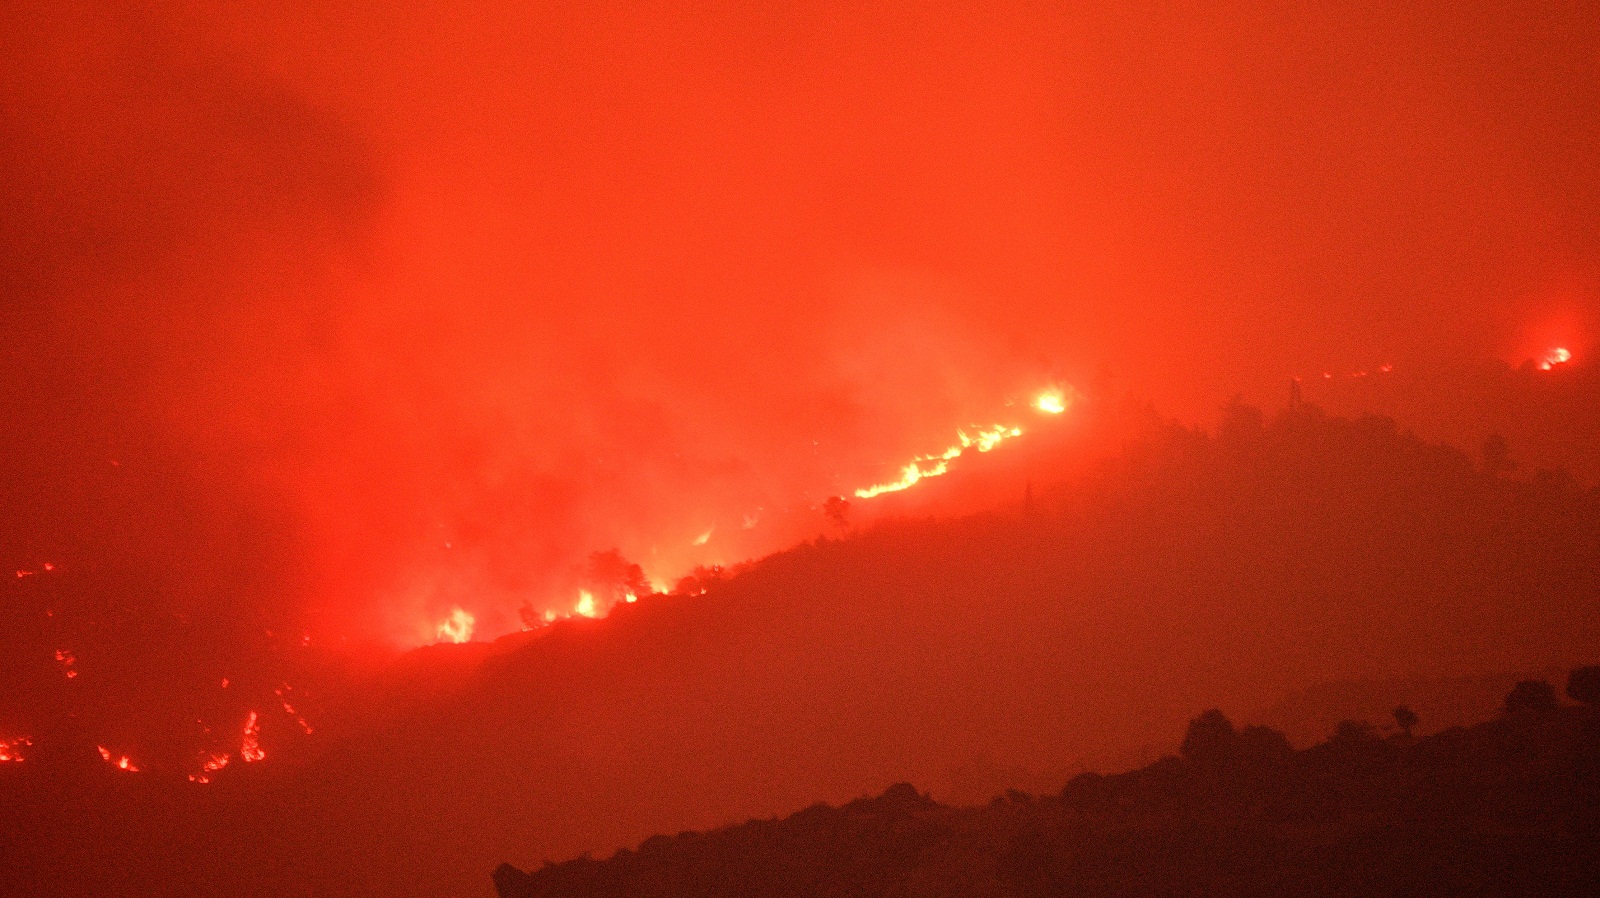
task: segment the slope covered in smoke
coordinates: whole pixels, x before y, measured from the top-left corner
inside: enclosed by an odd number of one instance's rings
[[[1238,730],[1214,710],[1193,721],[1178,755],[1121,775],[1082,774],[1057,793],[1036,798],[1013,790],[982,807],[952,808],[936,803],[906,783],[835,808],[821,803],[783,819],[763,819],[710,832],[655,836],[602,862],[585,858],[525,872],[504,864],[493,875],[501,898],[787,896],[1145,896],[1153,894],[1304,895],[1591,895],[1600,881],[1600,718],[1594,708],[1517,708],[1496,721],[1420,739],[1399,731],[1386,738],[1359,723],[1347,722],[1326,742],[1296,753],[1280,733],[1259,726]]]
[[[56,888],[106,866],[94,857],[119,846],[119,876],[179,876],[153,857],[197,857],[183,884],[191,894],[279,894],[309,887],[347,894],[477,894],[483,870],[634,843],[652,833],[707,826],[870,792],[906,778],[930,785],[937,795],[1064,780],[1076,770],[1133,764],[1161,753],[1193,708],[1215,703],[1248,716],[1324,681],[1477,676],[1578,664],[1596,644],[1600,510],[1595,494],[1560,478],[1511,479],[1486,473],[1461,453],[1410,438],[1385,419],[1337,420],[1304,405],[1271,418],[1236,405],[1216,435],[1156,422],[1111,463],[1046,486],[1050,457],[1032,459],[1038,486],[1000,511],[951,521],[907,519],[780,552],[694,595],[651,596],[599,620],[573,620],[484,647],[435,647],[409,665],[407,677],[461,679],[422,705],[395,689],[363,708],[373,728],[327,741],[317,756],[280,775],[257,768],[200,796],[118,778],[74,784],[69,803],[9,771],[26,827],[10,847],[26,860],[39,845],[80,844],[65,867],[24,862],[35,887]],[[174,820],[144,855],[133,822],[153,802]],[[221,871],[247,857],[256,874],[243,885]],[[950,475],[928,489],[972,490],[975,481]]]

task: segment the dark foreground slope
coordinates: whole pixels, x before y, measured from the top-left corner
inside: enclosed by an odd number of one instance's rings
[[[904,784],[836,808],[821,804],[781,820],[759,820],[706,833],[658,836],[604,861],[580,859],[526,873],[504,864],[493,875],[501,898],[733,898],[832,896],[1041,896],[1260,895],[1264,896],[1395,895],[1589,896],[1600,893],[1600,721],[1592,709],[1520,710],[1489,723],[1415,740],[1401,733],[1383,739],[1361,725],[1346,724],[1328,741],[1296,753],[1279,733],[1255,726],[1238,732],[1215,711],[1192,722],[1182,753],[1120,776],[1080,775],[1058,794],[1039,798],[1013,792],[977,808],[947,808]]]
[[[1033,443],[1009,460],[1030,463],[1035,489],[996,496],[998,512],[946,521],[908,519],[801,545],[699,589],[623,605],[607,620],[573,620],[486,646],[441,646],[409,657],[404,689],[354,691],[368,726],[353,731],[325,713],[293,766],[276,730],[263,728],[264,763],[231,765],[208,787],[186,781],[186,768],[152,762],[129,774],[101,762],[96,742],[154,759],[159,755],[79,718],[69,739],[20,716],[18,733],[36,736],[28,761],[0,771],[0,894],[474,898],[490,891],[484,872],[503,860],[524,866],[637,842],[653,833],[707,828],[915,781],[945,800],[976,801],[1009,787],[1045,791],[1084,769],[1128,769],[1160,756],[1195,708],[1216,705],[1253,722],[1294,717],[1296,738],[1325,734],[1339,717],[1379,713],[1412,701],[1430,729],[1488,717],[1505,686],[1451,711],[1406,683],[1479,682],[1590,662],[1600,637],[1600,496],[1567,478],[1498,476],[1457,451],[1416,441],[1384,419],[1338,420],[1302,406],[1270,419],[1236,407],[1216,435],[1157,424],[1102,469],[1081,476]],[[1332,711],[1321,683],[1395,684],[1355,691],[1382,705]],[[959,486],[955,471],[925,489]],[[92,685],[88,669],[69,688]]]

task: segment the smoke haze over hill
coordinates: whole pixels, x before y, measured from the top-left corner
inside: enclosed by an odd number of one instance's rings
[[[694,564],[743,560],[691,540],[772,506],[813,504],[878,475],[1053,378],[1135,392],[1186,418],[1206,420],[1233,392],[1275,397],[1289,375],[1496,357],[1515,363],[1557,342],[1588,358],[1596,285],[1595,28],[1561,6],[1440,5],[1303,18],[1260,9],[1043,11],[1028,6],[835,9],[824,4],[668,9],[409,4],[393,16],[370,5],[250,4],[115,12],[23,3],[8,8],[0,255],[11,325],[4,349],[8,562],[109,569],[106,593],[214,616],[244,609],[331,637],[364,635],[407,643],[464,598],[502,632],[523,600],[547,604],[586,553],[616,546],[665,579]]]
[[[1376,700],[1379,684],[1485,682],[1575,663],[1594,640],[1600,254],[1600,20],[1581,4],[1429,3],[1322,11],[1229,2],[1201,7],[834,3],[161,2],[130,9],[18,0],[0,14],[0,755],[0,776],[31,809],[0,850],[33,854],[37,890],[70,892],[72,873],[114,871],[157,892],[241,895],[224,858],[256,862],[260,894],[482,892],[481,865],[609,848],[650,834],[855,796],[908,777],[946,797],[1062,777],[1089,763],[1142,763],[1200,705],[1315,721],[1322,706]]]

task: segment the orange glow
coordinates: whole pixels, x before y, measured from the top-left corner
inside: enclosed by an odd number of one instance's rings
[[[1538,369],[1548,371],[1559,365],[1565,364],[1571,361],[1572,357],[1571,351],[1563,347],[1554,347],[1548,351],[1538,363]]]
[[[240,754],[242,760],[248,763],[262,761],[266,755],[259,742],[259,734],[260,730],[257,712],[251,710],[244,728]]]
[[[103,746],[97,746],[98,751],[103,760],[115,767],[126,772],[139,772],[140,768],[135,764],[127,754],[114,756],[110,750]]]
[[[448,617],[436,627],[436,637],[438,641],[460,644],[471,640],[475,623],[475,617],[471,614],[458,606],[451,611]]]
[[[211,780],[210,775],[226,767],[231,760],[231,756],[227,753],[208,752],[201,755],[201,772],[188,774],[189,781],[201,784],[209,784]]]
[[[0,763],[7,762],[19,763],[25,760],[25,749],[32,744],[28,737],[18,737],[10,740],[0,739]]]

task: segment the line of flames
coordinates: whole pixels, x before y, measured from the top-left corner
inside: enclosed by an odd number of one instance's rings
[[[871,499],[884,494],[905,490],[924,480],[946,474],[951,462],[969,450],[986,454],[1006,441],[1023,435],[1024,429],[1020,425],[994,424],[987,427],[973,426],[972,430],[958,429],[955,443],[937,453],[917,457],[903,468],[897,480],[854,490],[854,495],[861,499]],[[472,639],[476,621],[475,616],[460,606],[454,606],[444,620],[436,625],[434,635],[436,642],[465,643]],[[611,607],[602,607],[594,594],[587,590],[580,590],[570,610],[560,611],[553,608],[543,611],[542,624],[549,625],[564,619],[606,617]],[[1073,396],[1067,388],[1052,387],[1037,393],[1029,405],[1041,414],[1058,415],[1068,411]],[[693,539],[693,546],[703,546],[709,542],[716,529],[714,525]],[[638,597],[629,591],[619,602],[634,603]]]

